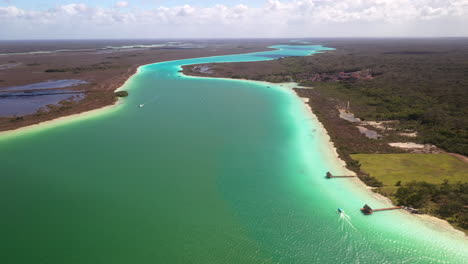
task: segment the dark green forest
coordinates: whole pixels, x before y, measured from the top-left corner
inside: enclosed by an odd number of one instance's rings
[[[417,208],[423,208],[427,212],[447,220],[452,223],[456,223],[460,227],[464,229],[468,229],[468,210],[463,206],[468,204],[468,183],[461,183],[451,184],[447,181],[440,185],[424,182],[412,182],[404,186],[398,188],[394,196],[399,205],[411,206]]]

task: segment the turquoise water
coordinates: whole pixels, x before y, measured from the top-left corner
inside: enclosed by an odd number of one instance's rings
[[[327,49],[320,46],[276,46],[277,50],[248,54],[172,61],[143,66],[124,86],[131,94],[117,106],[86,118],[73,118],[66,122],[51,124],[0,137],[0,154],[1,168],[0,187],[2,215],[0,219],[1,248],[0,263],[360,263],[464,263],[468,256],[468,242],[462,236],[430,226],[403,212],[391,211],[365,216],[358,210],[365,202],[376,207],[386,206],[353,180],[345,179],[325,180],[326,170],[337,174],[345,172],[329,147],[328,139],[320,125],[291,90],[281,86],[247,81],[186,77],[179,73],[180,65],[213,62],[266,60],[286,56],[303,56]],[[335,212],[338,207],[343,208],[349,217],[343,218]]]

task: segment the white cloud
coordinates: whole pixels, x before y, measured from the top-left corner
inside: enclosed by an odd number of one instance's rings
[[[107,8],[79,3],[68,4],[40,11],[22,9],[12,6],[0,7],[0,38],[19,37],[17,36],[39,38],[43,35],[56,34],[55,38],[80,37],[100,38],[111,37],[282,37],[295,36],[299,37],[330,36],[421,36],[423,31],[425,35],[444,36],[468,36],[468,32],[463,30],[468,22],[468,0],[291,0],[293,1],[269,0],[261,7],[251,7],[247,5],[228,6],[219,4],[208,7],[200,7],[189,5],[143,9],[136,7],[129,9],[120,9],[130,5],[125,1],[116,2],[115,8]],[[436,23],[439,27],[431,27]]]
[[[116,3],[115,6],[118,7],[122,8],[125,7],[129,6],[129,2],[125,1],[120,1]]]
[[[69,5],[65,5],[58,7],[59,11],[58,9],[59,12],[62,11],[66,14],[69,15],[78,15],[85,12],[90,9],[84,4],[67,4]]]
[[[176,16],[180,16],[184,17],[193,15],[196,9],[189,5],[183,5],[185,6],[177,7],[175,8],[176,12]]]
[[[0,7],[0,17],[4,17],[19,18],[25,14],[26,12],[23,10],[13,6],[9,6],[7,7]]]

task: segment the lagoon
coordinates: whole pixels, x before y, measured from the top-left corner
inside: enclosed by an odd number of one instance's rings
[[[304,56],[329,49],[321,46],[296,46],[280,45],[271,51],[245,54],[181,60],[145,65],[121,88],[131,93],[116,106],[87,118],[70,118],[67,122],[53,123],[16,132],[0,135],[0,159],[2,166],[0,185],[2,216],[0,223],[2,263],[320,263],[462,263],[468,259],[468,242],[462,235],[421,221],[405,212],[391,211],[365,216],[358,209],[365,203],[377,207],[389,205],[354,180],[327,180],[324,173],[342,174],[346,172],[330,145],[329,138],[321,125],[292,90],[282,86],[249,81],[182,76],[180,65],[216,62],[267,60],[287,56]],[[335,210],[342,207],[349,217],[343,219]]]

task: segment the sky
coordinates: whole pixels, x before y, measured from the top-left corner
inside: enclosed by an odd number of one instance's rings
[[[0,0],[0,40],[13,39],[48,39],[169,38],[302,38],[325,37],[468,37],[468,0],[129,0],[125,1],[101,0]]]

